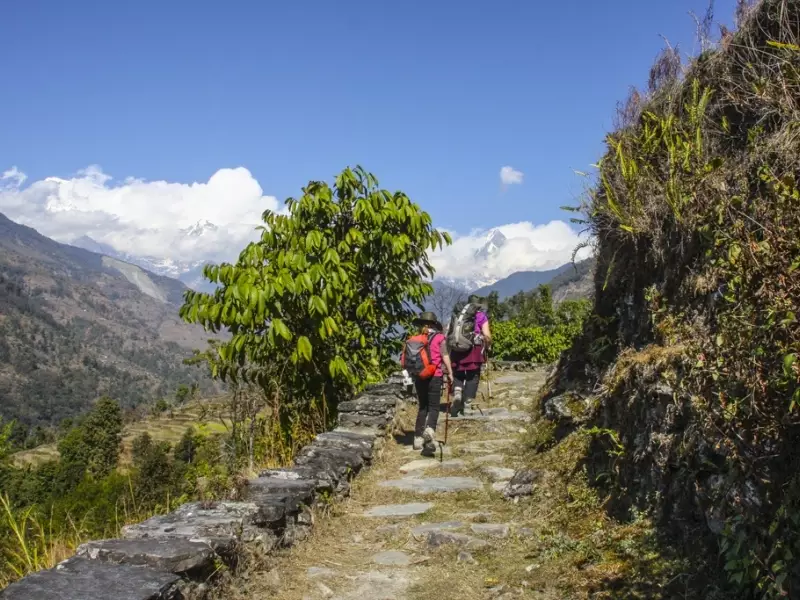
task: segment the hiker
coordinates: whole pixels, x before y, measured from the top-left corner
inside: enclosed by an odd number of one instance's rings
[[[477,396],[482,366],[487,359],[487,353],[492,340],[488,317],[486,308],[479,304],[480,299],[473,294],[463,309],[451,319],[447,340],[454,377],[453,382],[454,390],[450,416],[457,417],[464,414],[464,410]]]
[[[412,322],[418,327],[418,333],[407,339],[401,357],[401,362],[405,370],[413,378],[419,405],[415,426],[413,448],[421,451],[423,456],[434,456],[436,451],[435,436],[440,407],[443,385],[450,385],[453,379],[453,375],[446,344],[446,337],[442,331],[442,326],[434,312],[425,311]]]

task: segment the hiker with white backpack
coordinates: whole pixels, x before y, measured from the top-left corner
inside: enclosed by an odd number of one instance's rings
[[[415,426],[413,446],[415,450],[421,450],[422,456],[434,456],[436,451],[435,435],[441,404],[443,386],[449,386],[453,380],[453,373],[446,345],[446,337],[442,330],[442,326],[434,313],[426,310],[412,323],[419,328],[417,333],[407,338],[401,356],[401,363],[404,369],[413,379],[419,405]]]
[[[450,416],[457,417],[464,414],[464,410],[477,396],[482,367],[486,360],[492,337],[486,310],[479,303],[479,297],[472,295],[461,311],[453,316],[448,329],[447,342],[450,353],[450,360],[454,375],[453,382],[454,388],[453,399]]]

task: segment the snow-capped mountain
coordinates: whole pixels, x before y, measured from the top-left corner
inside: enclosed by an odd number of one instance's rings
[[[190,288],[200,291],[213,291],[213,287],[202,277],[202,269],[207,262],[214,262],[213,260],[191,261],[181,261],[168,258],[152,256],[141,256],[118,251],[110,245],[95,240],[88,235],[84,235],[72,241],[71,245],[78,247],[136,265],[150,272],[180,280]],[[208,232],[217,232],[217,226],[208,221],[199,221],[193,225],[181,230],[181,234],[190,237],[198,237]]]
[[[499,279],[492,275],[488,264],[490,259],[507,241],[506,236],[498,229],[493,229],[488,232],[483,245],[474,252],[474,268],[468,276],[453,278],[455,277],[436,276],[435,280],[453,288],[469,292],[484,287],[491,285]]]

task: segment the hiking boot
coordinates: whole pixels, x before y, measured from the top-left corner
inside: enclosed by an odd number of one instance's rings
[[[435,431],[430,427],[426,427],[423,434],[423,441],[426,443],[433,442],[435,437]]]
[[[425,442],[421,451],[421,455],[425,457],[434,457],[436,454],[436,445],[434,441],[429,442]]]
[[[458,403],[454,403],[451,409],[450,416],[452,418],[457,418],[464,414],[464,405],[459,401]]]
[[[435,456],[436,449],[435,436],[435,431],[431,427],[427,427],[423,433],[423,437],[422,456]]]
[[[424,440],[422,437],[415,436],[413,442],[413,449],[416,450],[420,450],[423,448]]]

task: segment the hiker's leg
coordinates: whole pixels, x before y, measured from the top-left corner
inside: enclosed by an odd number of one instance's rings
[[[470,404],[477,396],[480,381],[481,369],[476,369],[466,373],[465,382],[463,392],[463,400],[464,404]]]
[[[441,404],[441,397],[443,382],[442,377],[435,377],[430,381],[428,395],[428,408],[426,426],[430,428],[434,431],[436,430]]]
[[[436,448],[435,433],[440,407],[442,384],[442,377],[434,377],[429,381],[428,388],[428,398],[427,402],[428,406],[426,425],[423,434],[422,456],[434,456]]]
[[[418,402],[418,412],[416,420],[414,433],[415,437],[422,437],[425,427],[428,411],[428,395],[429,381],[425,380],[415,379],[415,385]]]
[[[463,399],[463,395],[467,374],[465,371],[456,371],[454,374],[454,382],[453,397],[450,411],[450,415],[455,418],[459,413],[463,413],[464,404]]]

